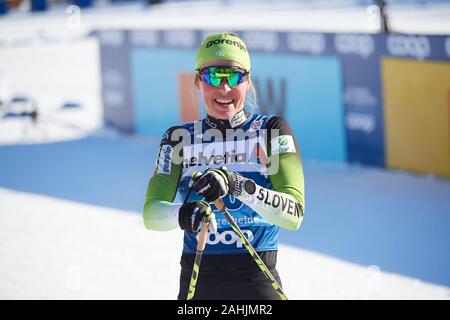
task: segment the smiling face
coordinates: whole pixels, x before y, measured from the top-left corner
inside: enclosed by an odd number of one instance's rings
[[[209,115],[217,119],[225,120],[229,119],[244,108],[246,93],[249,87],[249,82],[248,77],[245,81],[235,86],[231,87],[228,84],[226,79],[222,79],[221,85],[217,87],[207,84],[200,80],[195,82],[201,93],[206,106],[206,110]],[[211,61],[202,67],[217,66],[233,66],[242,68],[239,64],[233,61]]]

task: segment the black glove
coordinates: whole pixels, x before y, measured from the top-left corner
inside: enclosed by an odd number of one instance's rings
[[[201,224],[203,219],[205,219],[209,222],[208,227],[211,232],[216,232],[217,228],[217,224],[214,213],[208,203],[204,201],[194,201],[185,203],[180,207],[179,212],[178,218],[179,224],[181,229],[186,231],[188,234],[195,235],[199,232]]]
[[[198,174],[193,176],[193,180],[194,182],[192,187],[195,192],[199,195],[203,196],[207,202],[212,202],[223,196],[228,194],[232,194],[235,190],[235,176],[225,167],[219,168],[215,168],[207,169],[202,175]]]

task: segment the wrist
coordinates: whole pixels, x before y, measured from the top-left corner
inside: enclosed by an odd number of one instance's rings
[[[232,173],[235,184],[234,192],[232,194],[237,197],[240,196],[250,196],[254,194],[256,190],[256,185],[254,181],[245,177],[238,173]]]

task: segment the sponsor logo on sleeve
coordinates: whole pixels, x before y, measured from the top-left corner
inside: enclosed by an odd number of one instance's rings
[[[156,174],[170,174],[171,172],[171,166],[173,150],[171,146],[169,145],[165,145],[161,146],[158,158]]]
[[[296,150],[293,138],[291,135],[282,135],[277,137],[276,137],[271,140],[272,151],[272,155],[276,155],[279,154],[293,152],[295,154]]]

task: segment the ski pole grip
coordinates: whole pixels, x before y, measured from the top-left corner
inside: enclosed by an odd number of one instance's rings
[[[208,226],[209,222],[207,221],[205,222],[203,222],[202,225],[198,241],[197,246],[197,251],[201,251],[202,252],[205,248],[207,235],[208,233]]]

